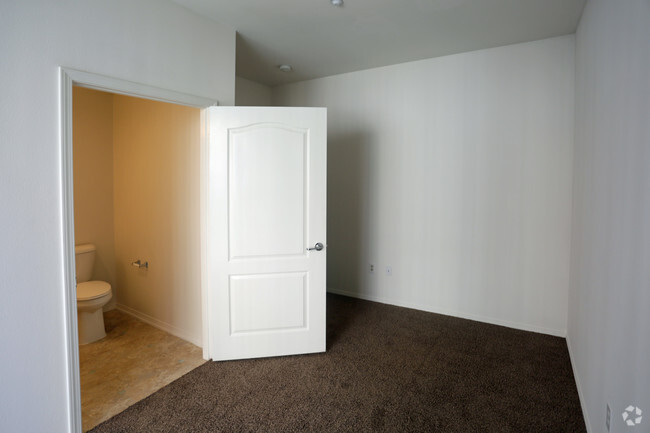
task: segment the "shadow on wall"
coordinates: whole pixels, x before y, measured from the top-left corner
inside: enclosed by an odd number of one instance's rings
[[[339,134],[328,133],[328,191],[327,195],[328,205],[327,216],[328,250],[327,286],[333,290],[354,294],[362,293],[367,284],[368,274],[364,258],[369,256],[370,245],[368,240],[370,231],[368,213],[370,206],[368,191],[369,173],[372,140],[370,136],[361,132]]]

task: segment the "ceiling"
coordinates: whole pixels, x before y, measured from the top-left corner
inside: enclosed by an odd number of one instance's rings
[[[421,59],[535,40],[574,33],[586,0],[345,0],[342,7],[331,6],[330,0],[173,0],[178,3],[200,14],[237,30],[237,75],[270,86]],[[276,68],[281,64],[291,64],[294,72],[286,73]]]

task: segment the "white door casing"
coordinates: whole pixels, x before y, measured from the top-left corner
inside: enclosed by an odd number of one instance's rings
[[[208,178],[207,259],[209,357],[215,360],[239,359],[319,352],[325,351],[326,250],[307,250],[318,243],[326,245],[326,108],[232,107],[210,107],[208,111]]]

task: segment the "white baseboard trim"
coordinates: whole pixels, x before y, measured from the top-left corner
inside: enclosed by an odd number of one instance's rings
[[[152,326],[189,342],[199,347],[202,347],[202,339],[200,335],[193,335],[186,331],[164,322],[157,319],[123,304],[117,303],[116,307],[118,310],[130,315]]]
[[[588,433],[596,432],[591,427],[585,403],[586,401],[580,383],[578,372],[576,368],[575,360],[571,346],[571,342],[569,337],[567,334],[566,340],[573,373],[576,384],[577,389],[580,402],[585,423],[587,432]]]
[[[387,304],[450,316],[492,324],[527,331],[550,335],[560,337],[566,337],[566,330],[562,330],[527,324],[491,318],[458,311],[443,309],[424,304],[397,301],[381,297],[336,289],[328,288],[327,291],[331,293],[356,298]]]

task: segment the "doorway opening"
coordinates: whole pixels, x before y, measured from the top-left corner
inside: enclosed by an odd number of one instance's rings
[[[201,348],[200,237],[199,197],[200,109],[78,87],[73,87],[73,160],[75,244],[85,250],[94,245],[94,263],[90,262],[91,280],[109,283],[112,296],[105,296],[104,312],[89,313],[78,307],[78,324],[80,340],[80,369],[83,431],[88,430],[203,363]],[[79,267],[85,260],[77,260],[77,297],[79,303],[90,283],[83,283]],[[83,318],[89,317],[105,318],[104,327]],[[96,332],[94,341],[83,340]]]
[[[75,264],[75,243],[96,244],[97,255],[93,269],[93,279],[108,281],[112,284],[113,298],[107,309],[116,308],[107,319],[107,331],[123,332],[132,316],[203,347],[203,359],[207,353],[206,318],[202,235],[204,224],[202,214],[204,183],[204,108],[217,104],[208,99],[74,70],[61,69],[61,92],[64,267],[70,420],[71,431],[79,432],[90,427],[82,424],[81,406],[80,353],[78,334]],[[111,111],[110,128],[107,121],[89,125],[72,118],[89,115],[89,105],[75,113],[75,104],[92,100],[95,109]],[[100,360],[101,348],[84,346],[84,358]],[[191,121],[191,128],[173,128],[174,119],[180,113]],[[193,140],[194,148],[165,146],[165,141],[186,143]],[[148,270],[130,265],[138,260],[149,263]],[[169,288],[181,285],[192,290],[170,292]],[[83,151],[76,147],[77,138],[87,143]],[[108,139],[101,134],[102,127],[112,133]],[[110,179],[101,179],[102,173],[113,173]],[[102,359],[103,363],[111,363],[111,359]],[[135,141],[146,143],[136,147]]]

